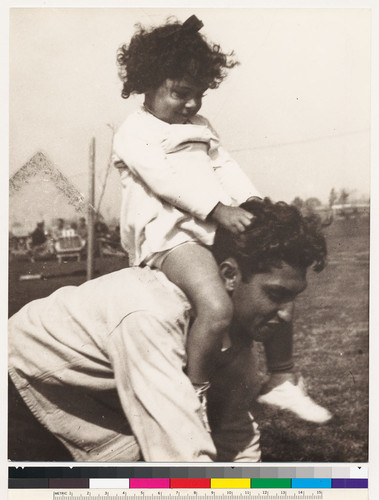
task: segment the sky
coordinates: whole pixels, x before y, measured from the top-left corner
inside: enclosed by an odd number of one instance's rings
[[[219,43],[224,51],[234,51],[241,64],[233,69],[218,90],[208,90],[200,113],[209,118],[225,145],[263,195],[290,202],[297,196],[303,198],[316,197],[326,204],[331,188],[347,190],[352,198],[368,197],[370,189],[370,10],[366,8],[132,8],[36,8],[10,8],[9,175],[13,174],[38,151],[43,151],[83,194],[87,196],[89,143],[94,136],[96,141],[96,194],[98,203],[110,156],[113,132],[141,102],[141,96],[121,99],[121,82],[117,75],[116,54],[119,45],[129,42],[137,22],[147,26],[160,25],[170,14],[182,21],[195,13],[204,23],[203,33],[209,40]],[[120,185],[117,171],[112,168],[109,172],[101,212],[107,217],[118,217],[120,204]]]

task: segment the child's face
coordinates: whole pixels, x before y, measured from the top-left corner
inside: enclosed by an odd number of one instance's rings
[[[199,85],[187,78],[177,80],[167,79],[155,90],[147,92],[145,98],[145,104],[150,111],[159,119],[171,124],[183,124],[200,110],[202,103],[202,99],[204,92],[207,88]]]

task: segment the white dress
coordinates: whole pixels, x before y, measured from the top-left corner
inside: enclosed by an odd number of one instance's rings
[[[188,124],[169,124],[158,119],[141,107],[126,119],[114,137],[114,149],[113,162],[120,172],[123,190],[120,222],[121,242],[128,254],[131,265],[138,265],[149,259],[154,254],[167,251],[185,242],[199,242],[205,245],[212,245],[216,226],[206,218],[219,202],[232,206],[237,206],[251,197],[260,195],[247,176],[225,150],[221,146],[217,135],[206,118],[196,114]]]

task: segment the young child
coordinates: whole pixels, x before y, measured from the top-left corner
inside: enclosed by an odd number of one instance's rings
[[[182,24],[173,20],[150,30],[139,27],[129,44],[120,47],[117,58],[123,83],[122,98],[128,98],[132,93],[144,94],[144,104],[122,124],[114,139],[114,161],[120,172],[123,189],[121,216],[121,241],[128,253],[131,265],[146,265],[159,269],[189,297],[195,312],[187,343],[187,373],[205,407],[204,396],[213,367],[214,352],[219,349],[226,334],[233,315],[232,303],[222,283],[216,263],[208,247],[212,245],[216,226],[220,225],[235,233],[242,232],[251,224],[252,215],[238,206],[248,199],[261,196],[256,188],[220,144],[219,138],[207,119],[197,114],[200,109],[205,90],[219,87],[229,69],[238,64],[233,55],[223,53],[218,45],[210,44],[199,32],[203,24],[194,15]]]

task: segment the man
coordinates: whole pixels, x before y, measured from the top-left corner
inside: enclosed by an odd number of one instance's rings
[[[31,234],[31,243],[32,247],[36,247],[45,244],[47,239],[46,236],[44,229],[44,222],[43,221],[39,222],[38,222],[36,227],[34,230]]]
[[[274,204],[267,200],[246,202],[243,207],[255,215],[250,227],[242,235],[233,235],[226,230],[218,229],[213,250],[226,289],[231,296],[234,307],[233,323],[213,376],[208,394],[208,412],[211,434],[207,432],[202,419],[202,407],[185,372],[185,339],[192,314],[191,307],[183,293],[160,272],[144,268],[129,268],[89,281],[78,287],[63,287],[47,298],[31,302],[9,320],[9,372],[13,383],[33,414],[70,452],[75,461],[132,461],[137,460],[174,462],[245,461],[260,461],[259,432],[250,411],[254,390],[254,361],[251,346],[253,340],[265,341],[271,330],[269,325],[290,323],[292,319],[294,299],[306,288],[306,271],[311,264],[317,272],[325,266],[326,242],[315,224],[303,218],[295,208],[283,203]]]
[[[82,239],[86,241],[88,236],[88,230],[86,222],[86,220],[84,217],[80,217],[79,219],[79,223],[77,228],[77,232]]]
[[[41,258],[45,256],[50,253],[50,243],[47,238],[45,232],[44,225],[44,221],[42,221],[37,223],[36,227],[31,234],[30,249],[30,258],[33,263],[37,257]]]
[[[54,241],[57,241],[62,235],[63,231],[65,227],[65,222],[63,218],[58,218],[52,230],[52,237]]]

